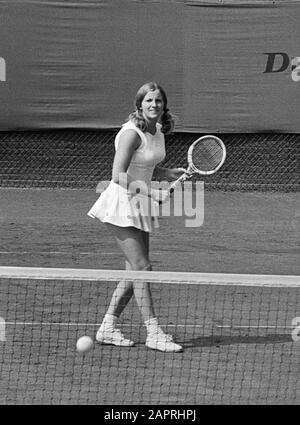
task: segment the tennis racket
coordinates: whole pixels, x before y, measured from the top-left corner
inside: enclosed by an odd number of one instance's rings
[[[218,171],[225,161],[226,155],[226,147],[221,139],[212,135],[207,135],[201,137],[191,144],[188,150],[187,156],[188,166],[186,173],[182,174],[176,181],[171,184],[170,189],[170,193],[172,193],[178,185],[194,174],[209,175],[213,174]]]

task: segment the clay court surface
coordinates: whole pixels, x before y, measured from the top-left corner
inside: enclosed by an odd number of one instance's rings
[[[160,229],[154,231],[151,238],[151,258],[154,270],[169,271],[182,271],[222,273],[287,274],[300,275],[300,265],[298,259],[300,220],[300,202],[298,193],[204,192],[204,222],[201,227],[191,228],[185,227],[185,217],[163,217],[160,221]],[[2,189],[0,193],[1,199],[0,226],[1,241],[0,256],[0,264],[4,266],[54,267],[113,269],[123,268],[121,255],[105,226],[97,220],[89,218],[86,214],[98,195],[92,190],[38,190]]]
[[[147,350],[145,346],[145,331],[135,304],[131,301],[122,319],[122,330],[137,342],[135,347],[126,350],[97,344],[85,357],[76,353],[75,344],[78,337],[85,334],[94,336],[115,285],[107,282],[2,281],[1,313],[5,315],[7,339],[0,353],[2,404],[266,404],[297,404],[299,397],[297,379],[299,375],[299,343],[293,342],[289,329],[284,329],[285,324],[298,314],[299,292],[295,289],[290,292],[256,288],[212,288],[207,285],[201,287],[184,285],[154,284],[152,289],[157,312],[163,324],[185,348],[183,353],[170,354]],[[297,193],[206,192],[205,197],[205,213],[203,226],[196,228],[185,228],[183,217],[165,217],[160,220],[161,228],[153,233],[151,240],[151,258],[155,270],[220,273],[300,275],[300,267],[298,259],[299,210],[300,202]],[[2,189],[1,193],[1,213],[0,226],[1,242],[0,265],[5,266],[116,269],[123,268],[123,260],[104,225],[85,214],[98,196],[93,190],[36,190]],[[235,329],[221,328],[226,323],[246,324],[250,322],[271,325],[271,328]]]

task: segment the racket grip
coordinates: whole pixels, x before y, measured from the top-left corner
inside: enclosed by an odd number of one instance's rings
[[[172,183],[169,190],[170,194],[171,194],[175,191],[176,187],[184,181],[185,181],[188,176],[186,173],[183,173],[177,180]]]
[[[184,181],[190,176],[184,172],[179,178],[170,185],[169,192],[170,195],[175,191],[176,187]],[[157,205],[161,205],[164,203],[161,201],[155,201],[155,204]]]

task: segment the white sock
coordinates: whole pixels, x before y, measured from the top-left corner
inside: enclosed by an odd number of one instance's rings
[[[158,321],[156,317],[154,317],[149,319],[144,322],[147,329],[147,333],[155,334],[161,332],[161,329],[158,323]]]
[[[101,327],[103,326],[108,327],[115,327],[116,323],[117,323],[118,317],[107,313],[104,317]]]

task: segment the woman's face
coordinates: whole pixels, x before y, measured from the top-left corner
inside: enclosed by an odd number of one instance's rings
[[[150,122],[153,121],[157,122],[160,118],[163,112],[164,104],[162,96],[159,90],[158,89],[153,91],[149,91],[145,96],[143,100],[141,105],[142,111],[143,114],[145,119]]]

